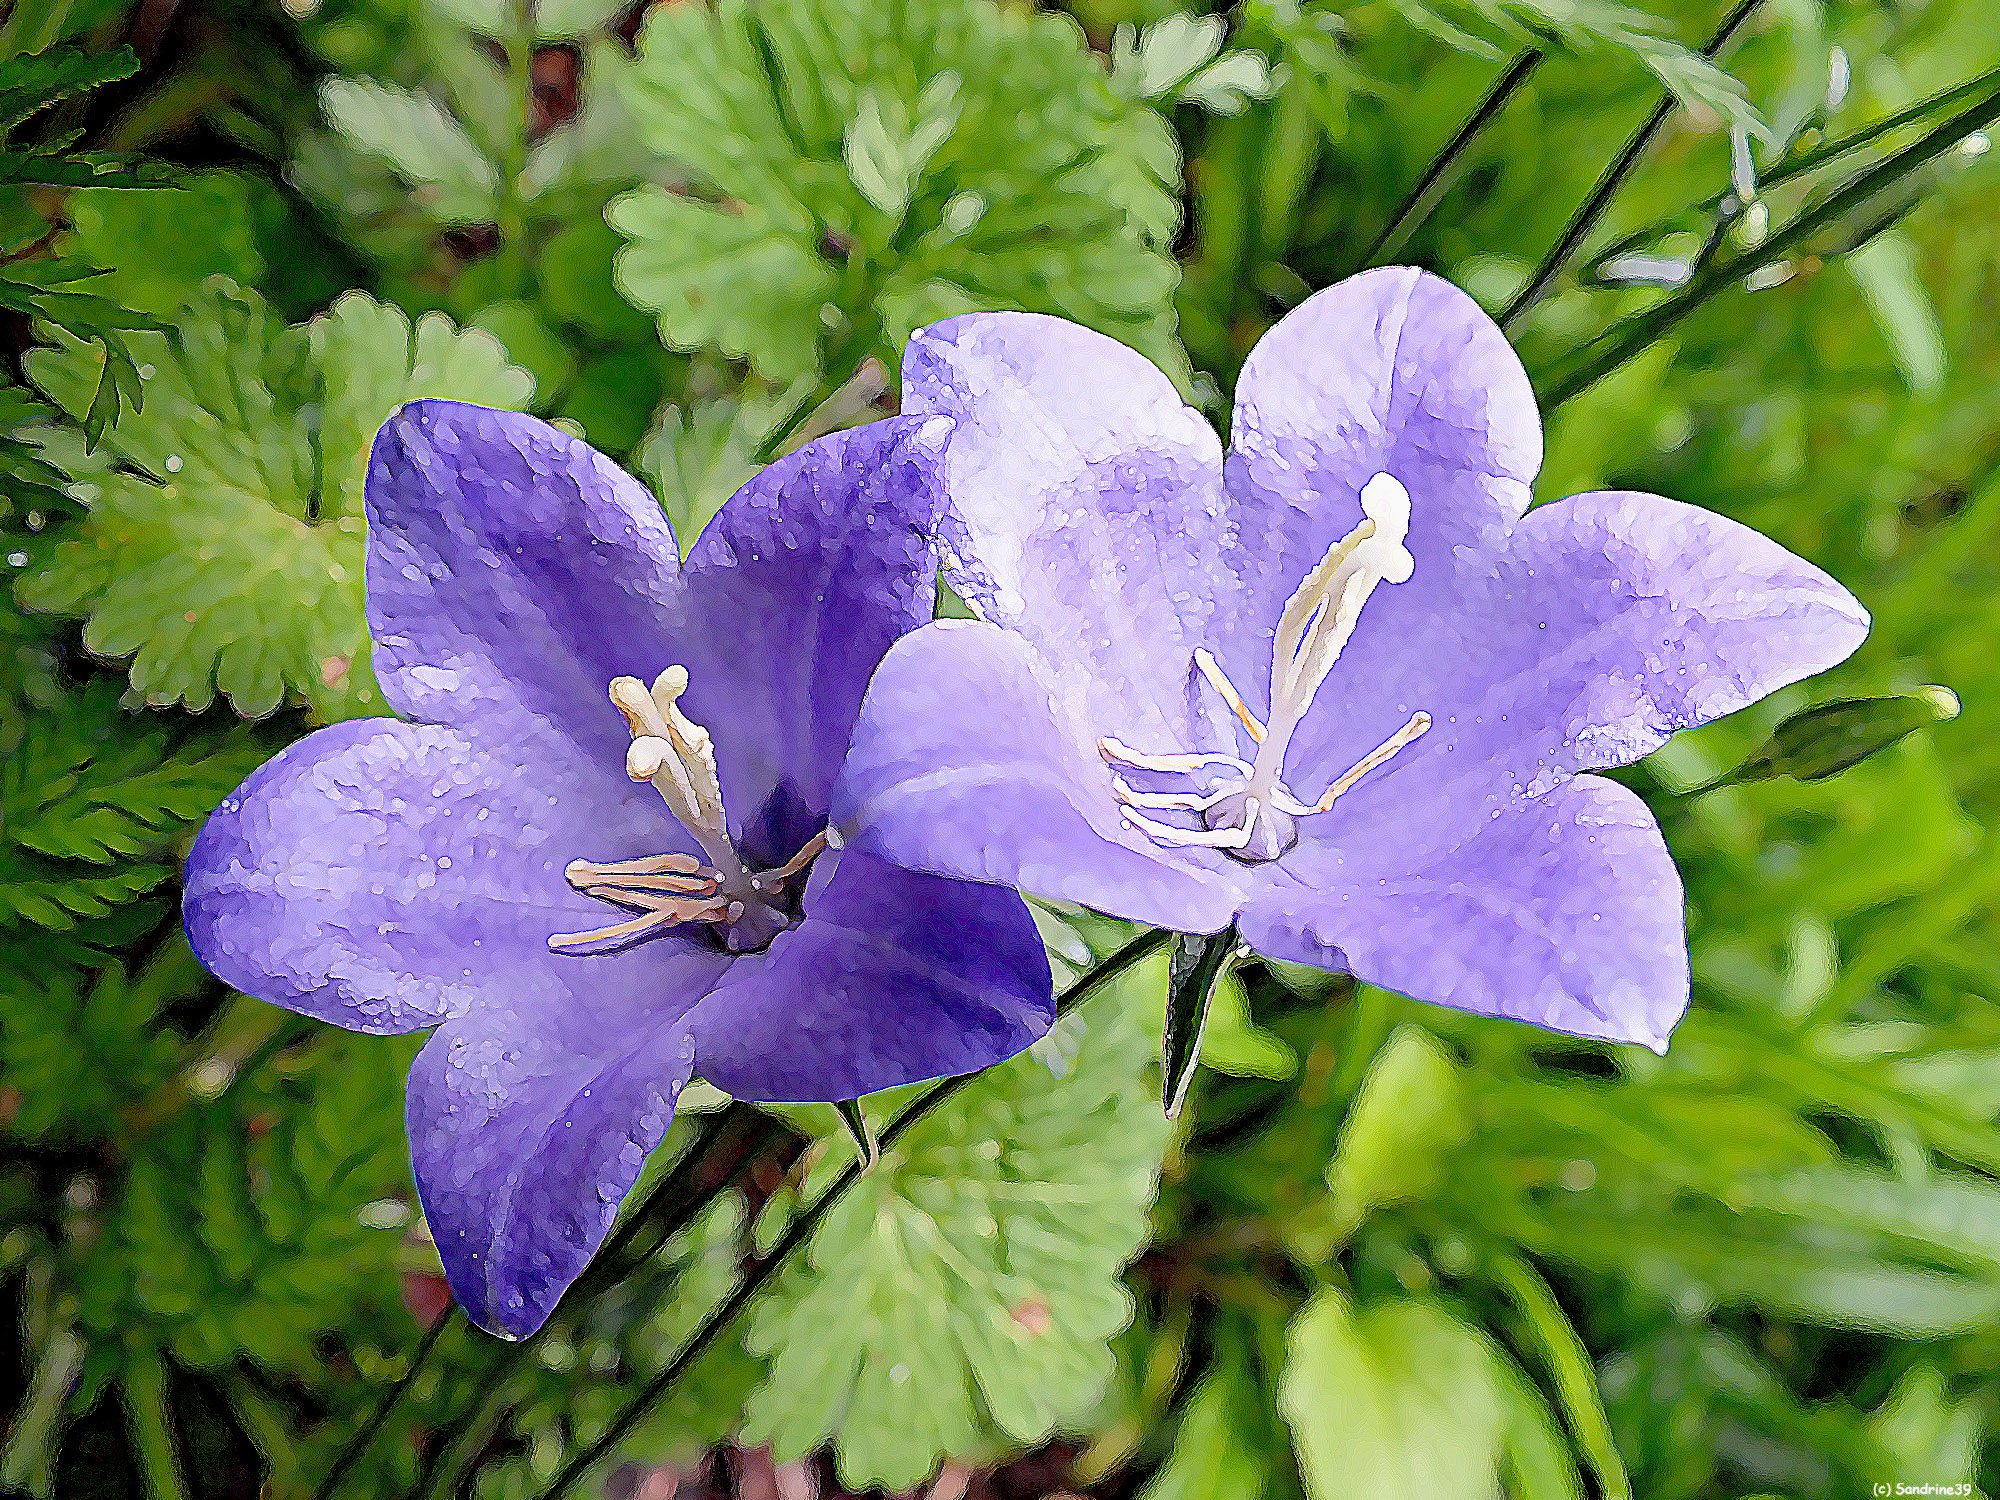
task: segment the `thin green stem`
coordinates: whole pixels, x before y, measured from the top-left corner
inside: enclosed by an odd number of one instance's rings
[[[1519,53],[1430,164],[1364,256],[1363,265],[1377,265],[1399,254],[1449,189],[1469,147],[1479,138],[1544,60],[1545,53],[1532,48]]]
[[[1858,214],[1919,170],[2000,118],[2000,88],[1992,88],[1973,104],[1919,139],[1868,168],[1753,250],[1700,269],[1678,294],[1614,326],[1576,352],[1574,370],[1551,380],[1544,404],[1552,409],[1604,378],[1721,292],[1755,271],[1783,259],[1813,236]],[[1878,219],[1846,248],[1850,249],[1888,227],[1916,204],[1914,199]]]
[[[671,1393],[676,1383],[745,1306],[780,1269],[863,1175],[861,1163],[851,1163],[788,1228],[769,1252],[752,1263],[734,1289],[701,1322],[661,1372],[631,1400],[598,1438],[572,1458],[535,1499],[560,1500],[625,1437],[656,1403]],[[1058,1002],[1058,1014],[1067,1014],[1109,981],[1167,944],[1172,934],[1152,930],[1131,940],[1070,986]],[[978,1075],[963,1075],[934,1084],[881,1132],[880,1145],[885,1150]]]
[[[1493,1277],[1520,1314],[1525,1330],[1537,1343],[1568,1424],[1605,1500],[1633,1500],[1631,1482],[1617,1449],[1589,1352],[1548,1285],[1525,1258],[1502,1250],[1493,1254],[1489,1263]]]
[[[530,0],[514,0],[511,10],[511,23],[503,40],[507,78],[519,115],[518,126],[508,136],[506,159],[501,165],[500,199],[496,211],[500,251],[511,274],[516,292],[527,290],[532,273],[527,243],[528,209],[525,186],[534,116],[533,83],[534,36]]]
[[[783,1128],[739,1104],[711,1116],[671,1169],[624,1220],[564,1302],[570,1310],[583,1309],[691,1222],[708,1200],[697,1180],[720,1163],[724,1180]],[[448,1494],[477,1459],[506,1408],[504,1398],[508,1388],[556,1329],[576,1323],[575,1312],[532,1338],[491,1349],[489,1362],[471,1390],[465,1418],[457,1423],[449,1438],[432,1450],[412,1493],[424,1496]],[[725,1150],[718,1143],[748,1117],[750,1121],[744,1140]],[[651,1230],[651,1238],[640,1244],[641,1234]]]
[[[671,1236],[691,1214],[681,1191],[699,1171],[704,1158],[733,1122],[731,1110],[711,1117],[666,1175],[632,1208],[601,1251],[588,1283],[577,1288],[581,1298],[586,1301],[610,1267],[621,1266],[639,1233],[654,1227],[655,1209],[668,1206],[653,1246]],[[454,1303],[423,1336],[404,1372],[381,1397],[341,1450],[313,1493],[314,1500],[328,1500],[429,1364],[447,1330],[465,1324],[462,1310]],[[474,1392],[475,1413],[518,1366],[537,1341],[528,1340],[501,1350]]]
[[[1501,327],[1508,329],[1541,300],[1575,254],[1659,134],[1677,107],[1672,95],[1664,95],[1640,128],[1624,145],[1523,288],[1500,315]],[[1763,0],[1738,0],[1702,49],[1703,58],[1713,60],[1729,45]]]
[[[1923,122],[1976,96],[1991,80],[1992,74],[1983,74],[1933,94],[1871,124],[1835,139],[1825,140],[1772,167],[1760,180],[1760,194],[1789,184],[1909,126]],[[1660,225],[1651,225],[1614,240],[1596,259],[1601,259],[1646,242],[1660,232]],[[1733,190],[1718,192],[1675,217],[1697,214],[1712,218],[1720,215]]]
[[[418,1376],[426,1367],[446,1330],[462,1320],[461,1310],[453,1303],[425,1332],[404,1372],[377,1401],[364,1421],[349,1438],[314,1491],[314,1500],[327,1500],[372,1441]]]

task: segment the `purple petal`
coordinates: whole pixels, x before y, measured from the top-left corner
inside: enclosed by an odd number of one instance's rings
[[[1497,552],[1460,552],[1427,574],[1421,562],[1409,583],[1379,589],[1293,748],[1287,769],[1297,787],[1313,795],[1415,710],[1432,714],[1432,731],[1314,824],[1313,833],[1355,847],[1376,843],[1400,851],[1456,839],[1492,810],[1537,794],[1572,772],[1631,763],[1677,732],[1721,717],[1846,658],[1866,636],[1867,615],[1830,577],[1750,528],[1696,508],[1648,495],[1607,491],[1532,511]]]
[[[1264,335],[1247,359],[1239,378],[1224,484],[1240,530],[1233,619],[1211,645],[1231,679],[1260,711],[1269,705],[1274,630],[1285,603],[1331,546],[1362,521],[1359,493],[1377,473],[1390,473],[1406,486],[1414,502],[1408,544],[1420,575],[1447,565],[1464,549],[1491,549],[1526,508],[1541,455],[1541,428],[1532,389],[1503,333],[1468,296],[1440,278],[1402,267],[1367,271],[1311,296]],[[1384,612],[1389,588],[1379,591],[1363,620]]]
[[[1407,267],[1366,271],[1315,294],[1273,327],[1253,349],[1239,377],[1228,464],[1228,487],[1246,516],[1286,530],[1294,583],[1338,537],[1361,519],[1356,496],[1376,473],[1394,473],[1416,502],[1408,544],[1420,567],[1441,551],[1492,536],[1524,513],[1542,454],[1541,426],[1532,388],[1505,335],[1468,295],[1441,279]]]
[[[955,555],[952,581],[988,621],[1020,631],[1049,661],[1057,685],[1093,728],[1131,741],[1188,743],[1191,725],[1201,725],[1210,748],[1234,747],[1234,738],[1209,702],[1193,693],[1192,650],[1217,639],[1219,603],[1234,586],[1224,564],[1235,526],[1221,500],[1219,442],[1205,418],[1185,405],[1169,380],[1145,359],[1111,339],[1060,319],[1018,312],[959,317],[920,331],[911,339],[904,365],[904,410],[946,414],[956,423],[947,457],[947,546]]]
[[[480,728],[512,739],[522,760],[581,759],[619,777],[629,735],[606,693],[611,678],[629,674],[649,681],[677,657],[661,616],[677,585],[679,551],[657,502],[641,485],[587,445],[532,417],[438,399],[407,405],[385,424],[372,451],[366,493],[368,610],[378,675],[392,708],[422,722]]]
[[[691,673],[683,708],[713,731],[724,795],[755,858],[782,863],[821,826],[869,677],[894,640],[932,618],[938,565],[933,535],[940,501],[939,467],[948,422],[902,417],[823,437],[765,469],[727,502],[696,543],[659,627],[677,642],[675,658]]]
[[[648,955],[653,985],[612,995],[580,993],[570,1005],[503,1006],[450,1022],[430,1038],[411,1069],[407,1124],[421,1202],[455,1297],[480,1326],[517,1338],[534,1332],[601,1244],[648,1154],[662,1139],[693,1065],[695,1048],[685,1013],[716,983],[731,962],[720,954],[654,943],[635,952]],[[579,973],[612,961],[575,960]]]
[[[855,846],[915,869],[1005,885],[1183,931],[1214,931],[1227,924],[1242,877],[1239,865],[1210,850],[1165,850],[1119,822],[1108,769],[1094,749],[1095,726],[1067,700],[1065,678],[1020,634],[978,621],[943,621],[925,627],[896,644],[870,686],[835,803],[834,820]]]
[[[319,730],[259,769],[213,814],[193,847],[186,870],[184,916],[194,951],[215,975],[246,993],[351,1029],[385,1034],[421,1028],[486,1004],[564,998],[580,983],[609,980],[597,963],[552,955],[545,943],[555,933],[601,926],[606,908],[570,890],[561,868],[580,853],[615,859],[658,851],[665,820],[652,808],[640,818],[604,794],[608,783],[513,765],[510,746],[492,754],[457,730],[366,719]]]
[[[1332,844],[1306,845],[1269,867],[1240,919],[1245,940],[1268,957],[1338,969],[1420,1000],[1534,1023],[1557,1031],[1662,1048],[1689,1000],[1681,885],[1657,826],[1638,796],[1602,778],[1584,775],[1488,821],[1461,844],[1394,873],[1349,860]]]
[[[850,850],[821,863],[805,899],[804,920],[757,960],[742,962],[693,1016],[702,1076],[740,1100],[819,1101],[855,1098],[880,1089],[981,1069],[1011,1057],[1046,1033],[1054,1015],[1049,962],[1026,905],[1013,891],[911,872]]]

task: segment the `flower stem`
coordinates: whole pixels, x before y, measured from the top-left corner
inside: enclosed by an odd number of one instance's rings
[[[1975,102],[1915,141],[1859,173],[1816,206],[1804,212],[1754,250],[1703,267],[1678,294],[1618,324],[1577,350],[1572,369],[1551,380],[1544,407],[1552,410],[1611,373],[1721,292],[1752,272],[1783,259],[1817,233],[1860,214],[1917,171],[2000,118],[2000,69],[1982,76],[1988,88]],[[1919,201],[1913,198],[1874,220],[1843,249],[1851,249],[1890,226]]]
[[[1524,287],[1499,315],[1502,328],[1510,330],[1526,312],[1539,303],[1565,268],[1672,115],[1677,103],[1671,95],[1665,95],[1612,162]],[[1733,39],[1763,0],[1738,0],[1702,49],[1703,58],[1713,60]]]
[[[376,1402],[365,1420],[344,1445],[314,1492],[314,1500],[326,1500],[365,1450],[428,1363],[446,1330],[463,1319],[455,1302],[426,1331],[413,1354],[406,1370]]]
[[[1363,265],[1378,265],[1399,254],[1451,186],[1464,154],[1526,83],[1544,59],[1545,53],[1532,47],[1518,54],[1427,168],[1363,258]]]
[[[655,1231],[645,1247],[629,1260],[643,1259],[690,1220],[702,1203],[699,1195],[682,1191],[698,1177],[712,1150],[739,1118],[737,1110],[728,1110],[710,1118],[671,1169],[633,1207],[600,1253],[596,1267],[606,1269],[626,1263],[633,1244],[644,1230]],[[379,1399],[335,1459],[313,1493],[315,1500],[328,1500],[430,1362],[447,1330],[465,1324],[462,1310],[455,1303],[426,1331],[405,1371]],[[491,1393],[519,1368],[539,1340],[532,1339],[501,1348],[473,1393],[472,1409],[477,1415]],[[592,1287],[580,1287],[586,1298]]]
[[[862,1162],[851,1163],[788,1228],[769,1252],[752,1263],[737,1286],[700,1323],[661,1372],[627,1404],[599,1437],[573,1457],[537,1496],[535,1500],[561,1500],[661,1400],[670,1395],[677,1382],[743,1308],[809,1237],[830,1211],[865,1174]],[[1058,1000],[1058,1015],[1067,1014],[1105,984],[1168,943],[1173,934],[1149,930],[1125,944],[1072,984]],[[967,1074],[937,1082],[880,1132],[880,1145],[884,1150],[978,1075]]]
[[[742,1105],[733,1105],[705,1123],[701,1134],[608,1242],[565,1301],[570,1313],[534,1338],[493,1348],[491,1361],[473,1389],[466,1416],[432,1452],[411,1494],[428,1498],[454,1494],[467,1471],[476,1466],[494,1430],[505,1415],[508,1388],[557,1329],[575,1327],[594,1300],[664,1246],[706,1207],[714,1188],[733,1177],[745,1162],[786,1131],[779,1123]],[[733,1130],[739,1139],[718,1145]],[[653,1233],[641,1244],[640,1233],[650,1227]],[[651,1212],[658,1203],[666,1205],[663,1214]]]

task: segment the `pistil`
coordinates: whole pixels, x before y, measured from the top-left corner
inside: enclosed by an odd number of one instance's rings
[[[826,848],[826,834],[818,834],[781,866],[757,873],[749,870],[730,837],[711,736],[678,706],[689,684],[686,669],[676,664],[660,674],[650,689],[634,677],[613,679],[608,694],[632,731],[624,768],[632,781],[649,783],[708,858],[673,852],[618,862],[571,861],[564,877],[577,891],[638,913],[635,917],[594,930],[549,938],[554,951],[621,947],[671,927],[698,922],[715,927],[730,950],[747,951],[765,946],[788,925],[784,889]]]
[[[1222,751],[1141,752],[1108,735],[1099,741],[1100,754],[1114,770],[1113,787],[1124,821],[1163,845],[1220,848],[1247,859],[1272,859],[1291,843],[1293,820],[1330,811],[1337,800],[1429,730],[1431,715],[1419,711],[1308,804],[1283,783],[1283,763],[1293,737],[1320,688],[1343,653],[1376,586],[1407,581],[1415,564],[1406,546],[1411,500],[1401,483],[1386,473],[1374,476],[1359,496],[1365,518],[1326,552],[1285,605],[1274,633],[1271,715],[1260,720],[1210,650],[1196,648],[1192,662],[1258,747],[1253,762]],[[1220,774],[1215,784],[1193,791],[1149,791],[1133,786],[1122,769],[1168,775]],[[1174,811],[1199,817],[1199,827],[1179,825],[1148,815]]]

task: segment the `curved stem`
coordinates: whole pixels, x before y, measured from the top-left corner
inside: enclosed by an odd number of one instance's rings
[[[743,1105],[733,1105],[705,1122],[700,1134],[635,1211],[627,1216],[565,1301],[572,1316],[552,1324],[535,1338],[491,1349],[492,1359],[473,1387],[465,1415],[446,1440],[433,1449],[411,1493],[428,1498],[453,1493],[469,1468],[475,1466],[497,1423],[505,1416],[507,1389],[556,1329],[574,1326],[576,1314],[685,1228],[710,1201],[699,1180],[705,1176],[726,1182],[746,1160],[783,1131],[783,1126]],[[749,1122],[739,1141],[725,1148],[717,1146],[725,1134],[746,1118]],[[642,1244],[639,1236],[650,1227],[654,1233]],[[655,1204],[665,1204],[664,1213],[652,1213]]]
[[[1519,318],[1539,302],[1569,262],[1672,115],[1677,103],[1671,95],[1663,97],[1637,132],[1629,140],[1600,179],[1520,293],[1507,306],[1498,319],[1502,327],[1510,331]],[[1704,58],[1712,60],[1732,41],[1762,0],[1738,0],[1701,51]]]
[[[1718,294],[1750,273],[1781,260],[1815,234],[1859,213],[1920,169],[1952,149],[1969,136],[2000,119],[2000,86],[1992,86],[1977,101],[1911,144],[1875,163],[1785,226],[1755,250],[1718,263],[1710,263],[1687,283],[1680,293],[1612,327],[1578,351],[1571,370],[1551,382],[1543,409],[1552,410],[1611,373]],[[1879,233],[1916,202],[1911,200],[1869,226],[1868,234]],[[1990,86],[2000,77],[2000,69],[1984,76]],[[1844,248],[1854,248],[1869,236],[1863,234]]]
[[[676,1231],[691,1212],[683,1214],[676,1199],[730,1124],[733,1111],[723,1111],[707,1122],[670,1171],[633,1207],[599,1254],[599,1266],[619,1263],[644,1229],[651,1226],[654,1208],[664,1203],[670,1208],[648,1252]],[[456,1302],[423,1335],[405,1371],[380,1398],[341,1450],[312,1493],[315,1500],[328,1500],[431,1361],[447,1330],[466,1322]],[[490,1369],[475,1392],[475,1401],[483,1406],[486,1395],[517,1367],[520,1356],[535,1343],[534,1339],[512,1346]]]
[[[655,1404],[670,1394],[679,1380],[744,1307],[779,1270],[863,1175],[863,1165],[852,1162],[788,1228],[768,1253],[754,1261],[731,1293],[703,1319],[662,1371],[631,1400],[598,1438],[572,1458],[536,1496],[536,1500],[559,1500],[621,1441]],[[1141,960],[1166,946],[1173,934],[1151,930],[1129,941],[1069,987],[1058,1002],[1058,1014],[1067,1014],[1105,984]],[[936,1083],[880,1133],[880,1145],[884,1150],[978,1075],[970,1073]]]
[[[463,1314],[454,1302],[426,1331],[413,1354],[406,1370],[378,1400],[361,1425],[355,1430],[313,1492],[314,1500],[324,1500],[335,1492],[340,1482],[370,1444],[420,1374],[426,1367],[446,1330],[462,1320]]]
[[[1362,259],[1364,265],[1375,265],[1400,253],[1451,185],[1462,157],[1544,60],[1545,53],[1532,48],[1519,53],[1432,162]]]

